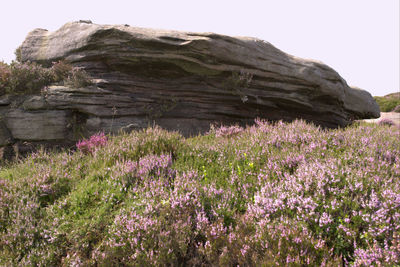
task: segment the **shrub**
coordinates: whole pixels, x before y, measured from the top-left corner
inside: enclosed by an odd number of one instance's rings
[[[1,61],[0,62],[0,95],[4,94],[6,92],[6,88],[9,86],[9,80],[11,73],[11,71],[9,65]]]
[[[70,64],[67,63],[63,60],[61,60],[57,62],[54,62],[52,67],[51,68],[54,77],[54,81],[59,82],[63,81],[69,75],[73,68]]]
[[[64,84],[68,86],[72,86],[74,88],[79,88],[91,85],[92,83],[88,74],[82,69],[75,67],[70,70],[67,77],[64,81]]]
[[[21,46],[17,48],[14,52],[16,59],[17,62],[22,62],[22,55]]]
[[[21,63],[13,62],[10,66],[11,74],[9,78],[9,83],[8,90],[5,92],[12,94],[30,94],[39,93],[42,88],[52,83],[53,81],[53,76],[51,70],[48,69],[41,66],[36,63]]]
[[[84,87],[92,84],[89,75],[84,70],[72,66],[64,61],[54,62],[52,68],[46,68],[34,62],[26,62],[22,63],[14,61],[10,65],[3,62],[0,62],[0,94],[33,94],[40,93],[44,87],[54,83],[58,83],[77,88]]]
[[[74,67],[65,61],[61,59],[60,61],[54,62],[51,68],[51,71],[53,76],[54,82],[60,82],[67,86],[71,86],[76,88],[84,87],[93,84],[89,76],[82,68]]]
[[[400,113],[400,104],[396,106],[393,110],[393,112]]]

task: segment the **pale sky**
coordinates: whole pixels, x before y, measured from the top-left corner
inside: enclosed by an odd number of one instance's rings
[[[214,32],[227,35],[256,37],[267,41],[287,53],[300,57],[318,60],[332,67],[351,85],[365,89],[375,96],[379,96],[399,91],[399,4],[399,0],[237,0],[158,0],[125,0],[2,0],[0,12],[0,59],[9,62],[14,59],[14,51],[23,41],[28,32],[36,28],[43,28],[54,31],[67,22],[88,19],[98,24],[128,24],[132,26],[165,29],[201,32]]]

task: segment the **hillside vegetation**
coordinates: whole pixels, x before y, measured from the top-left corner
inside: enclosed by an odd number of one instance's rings
[[[0,167],[0,265],[5,266],[259,266],[338,266],[342,265],[367,266],[374,264],[393,266],[400,263],[400,150],[399,129],[394,126],[358,124],[345,129],[325,130],[299,120],[291,123],[270,123],[257,120],[255,125],[244,129],[237,126],[214,128],[207,135],[188,138],[156,127],[112,137],[100,134],[77,143],[77,150],[60,153],[38,152],[20,162]]]
[[[393,93],[382,97],[376,96],[374,98],[375,100],[378,104],[380,108],[381,112],[392,112],[392,111],[396,112],[400,112],[400,93]]]

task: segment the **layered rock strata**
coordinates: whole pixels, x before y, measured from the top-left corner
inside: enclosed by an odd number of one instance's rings
[[[361,89],[349,87],[345,81],[335,70],[320,62],[302,59],[286,54],[269,43],[255,38],[226,36],[213,33],[194,33],[138,28],[125,25],[100,25],[85,21],[66,24],[55,32],[39,29],[32,31],[20,47],[21,61],[32,61],[49,66],[54,62],[63,59],[75,66],[83,68],[94,81],[94,85],[84,88],[71,88],[64,86],[50,86],[42,95],[28,96],[3,96],[0,100],[0,145],[26,141],[72,141],[81,136],[100,131],[115,132],[121,129],[129,130],[142,128],[155,123],[165,128],[180,131],[186,136],[208,131],[210,123],[234,124],[249,124],[257,117],[272,120],[290,120],[301,118],[326,127],[346,126],[354,120],[379,117],[379,107],[369,93]]]

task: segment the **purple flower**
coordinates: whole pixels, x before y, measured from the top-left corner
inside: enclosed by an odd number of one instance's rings
[[[230,137],[240,133],[244,130],[242,127],[238,126],[234,125],[236,126],[232,126],[226,127],[227,126],[222,126],[218,129],[216,131],[216,136],[219,137]]]
[[[92,135],[89,139],[85,139],[80,141],[76,144],[77,149],[82,152],[86,154],[92,153],[99,147],[105,146],[106,145],[108,140],[104,133],[103,132],[98,134]]]

